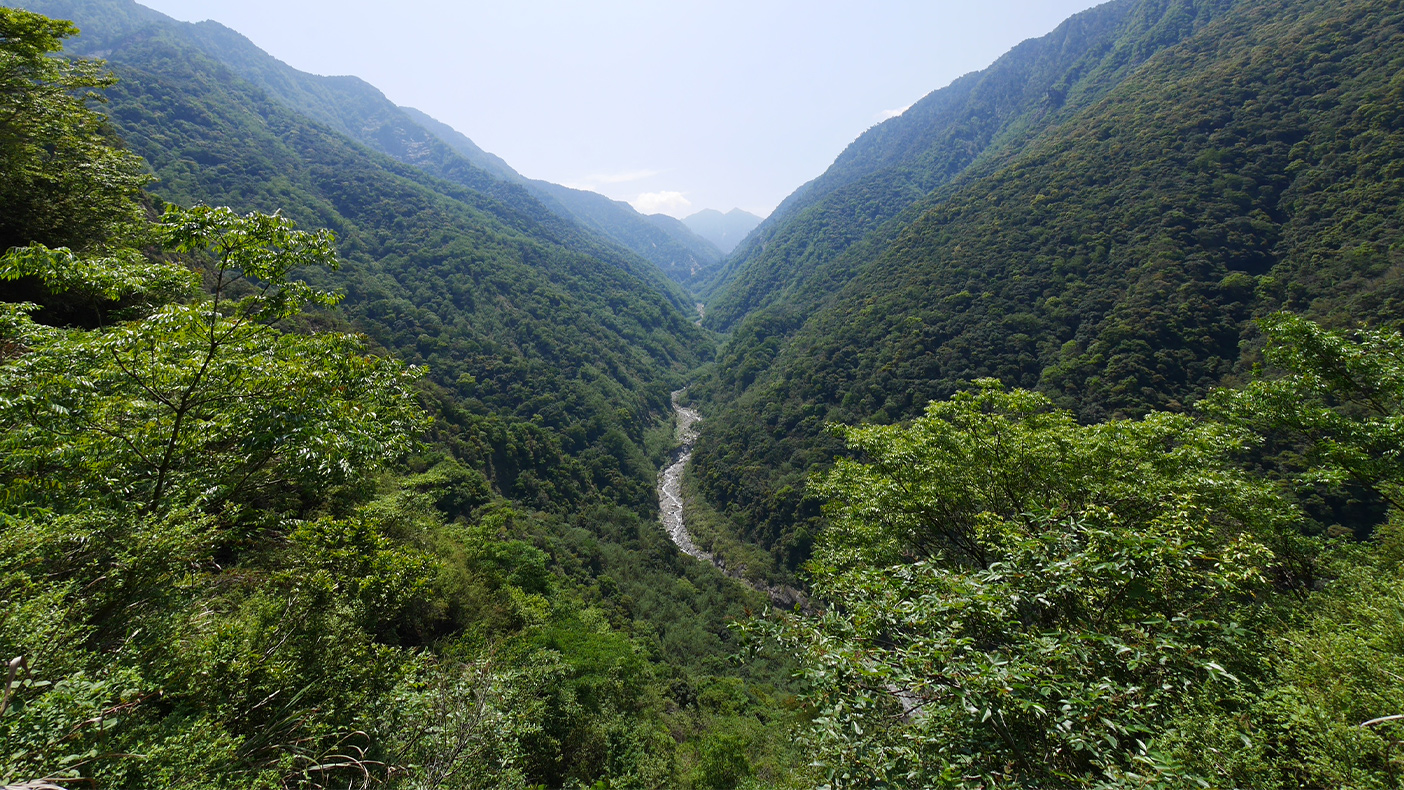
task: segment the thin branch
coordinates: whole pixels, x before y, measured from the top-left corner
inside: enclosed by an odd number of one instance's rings
[[[155,400],[171,409],[175,408],[173,404],[164,396],[158,392],[149,385],[139,376],[125,365],[121,359],[115,347],[111,347],[111,351],[114,362],[121,371],[134,381]]]

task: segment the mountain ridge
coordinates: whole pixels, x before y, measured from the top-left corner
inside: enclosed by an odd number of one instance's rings
[[[1088,421],[1141,414],[1150,409],[1180,409],[1214,385],[1247,374],[1257,342],[1252,318],[1283,307],[1334,320],[1398,320],[1397,241],[1403,222],[1390,198],[1401,189],[1399,179],[1368,180],[1401,144],[1394,126],[1401,88],[1384,76],[1402,55],[1390,42],[1401,21],[1373,0],[1355,0],[1330,10],[1281,0],[1263,4],[1207,4],[1205,25],[1176,14],[1168,28],[1185,32],[1183,43],[1164,46],[1166,28],[1148,22],[1167,5],[1147,2],[1132,9],[1133,40],[1109,42],[1136,57],[1163,45],[1106,93],[1006,157],[974,159],[964,174],[903,208],[894,218],[794,277],[738,323],[709,378],[694,389],[710,410],[693,463],[711,501],[731,503],[736,523],[791,564],[802,561],[820,515],[803,494],[805,476],[843,451],[821,428],[826,422],[901,421],[981,376],[1041,390]],[[1356,117],[1356,105],[1371,107],[1381,120]],[[1312,54],[1330,48],[1336,61]]]
[[[640,418],[666,412],[675,378],[694,364],[705,343],[658,273],[629,271],[648,264],[601,246],[533,201],[507,203],[372,150],[289,108],[176,36],[152,28],[128,34],[107,55],[119,78],[104,108],[119,133],[157,172],[156,194],[175,203],[225,203],[239,210],[281,211],[304,226],[333,228],[340,238],[343,271],[323,279],[346,290],[343,312],[377,342],[415,363],[428,364],[433,382],[468,405],[451,427],[463,459],[485,468],[507,497],[559,508],[608,493],[646,511],[651,501],[651,471],[636,448],[642,443]],[[615,454],[588,454],[613,429]],[[546,402],[555,403],[552,420],[532,419]],[[585,467],[602,463],[616,470],[598,477]],[[523,456],[518,448],[526,440],[539,448]],[[571,425],[595,424],[569,439]]]
[[[500,158],[479,149],[472,141],[421,111],[397,107],[374,86],[355,76],[321,76],[299,71],[268,54],[238,32],[212,20],[185,24],[130,0],[35,0],[24,5],[52,16],[87,20],[88,32],[74,40],[69,50],[76,54],[98,56],[108,51],[114,42],[152,24],[188,40],[208,56],[227,65],[289,106],[380,152],[449,181],[453,181],[529,211],[545,209],[565,221],[576,223],[652,263],[676,283],[687,283],[695,272],[714,267],[722,255],[693,234],[660,229],[631,208],[597,195],[522,177]],[[689,300],[678,291],[679,304]]]
[[[729,255],[764,219],[737,207],[725,213],[712,209],[705,209],[683,218],[682,222],[694,232],[711,242],[724,254]]]
[[[747,238],[708,283],[708,327],[728,331],[744,315],[771,302],[826,262],[927,194],[985,158],[1005,156],[1016,150],[1029,131],[1063,118],[1096,99],[1129,70],[1170,40],[1233,6],[1233,0],[1114,0],[1070,17],[1049,34],[1019,44],[986,69],[963,76],[917,101],[903,114],[872,127],[843,150],[824,173],[797,189]]]
[[[711,242],[682,224],[660,220],[660,215],[643,215],[625,202],[614,200],[600,194],[523,176],[498,157],[484,151],[459,131],[419,110],[405,108],[419,123],[461,154],[476,164],[524,187],[550,209],[614,240],[643,257],[647,258],[680,284],[691,285],[709,275],[724,256]]]
[[[110,66],[53,57],[71,26],[0,6],[0,221],[14,246],[0,265],[0,588],[0,655],[15,656],[0,718],[0,777],[127,788],[433,787],[767,789],[890,788],[1386,787],[1396,783],[1404,667],[1404,454],[1404,9],[1397,0],[1113,0],[866,132],[750,236],[722,274],[687,261],[690,288],[717,284],[718,336],[699,327],[685,288],[628,245],[691,238],[683,221],[525,178],[460,133],[358,81],[293,73],[219,25],[170,26],[118,0],[32,0],[103,11],[87,21]]]

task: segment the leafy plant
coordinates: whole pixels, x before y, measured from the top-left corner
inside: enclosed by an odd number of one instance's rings
[[[1248,477],[1231,463],[1247,435],[1170,413],[1083,427],[1043,396],[982,381],[976,389],[930,405],[925,415],[907,426],[871,426],[841,431],[866,461],[842,460],[815,486],[830,499],[828,529],[809,568],[815,593],[832,607],[816,619],[787,615],[781,638],[805,655],[805,675],[816,687],[815,751],[834,787],[906,786],[935,787],[1090,787],[1149,756],[1148,745],[1182,706],[1208,687],[1235,688],[1237,667],[1251,663],[1262,613],[1253,601],[1270,595],[1280,562],[1269,548],[1298,518],[1269,486]]]

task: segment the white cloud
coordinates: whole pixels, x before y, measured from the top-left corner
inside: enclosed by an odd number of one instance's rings
[[[646,214],[665,213],[676,217],[687,214],[692,205],[682,192],[672,191],[662,191],[640,194],[634,200],[629,201],[634,208],[641,213]]]
[[[910,103],[909,105],[896,109],[887,110],[880,113],[880,120],[885,121],[899,116],[906,112],[911,107]]]

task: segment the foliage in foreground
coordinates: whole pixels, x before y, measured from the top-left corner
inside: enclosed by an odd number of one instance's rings
[[[97,65],[49,59],[70,25],[0,7],[0,73],[25,56],[33,67],[6,86],[91,132],[95,201],[40,201],[41,215],[15,224],[13,247],[0,257],[0,654],[9,659],[0,704],[0,785],[42,778],[66,787],[328,787],[732,787],[742,780],[776,784],[793,754],[781,736],[788,696],[727,666],[724,617],[752,599],[675,553],[657,528],[634,511],[602,501],[564,513],[533,512],[502,499],[484,474],[437,448],[424,448],[423,371],[378,355],[356,334],[289,332],[310,323],[303,308],[329,309],[337,299],[298,278],[338,265],[330,233],[300,231],[279,214],[238,214],[226,208],[171,208],[160,223],[141,221],[136,160],[113,146],[77,85],[49,89],[48,75],[72,71],[104,77]],[[70,163],[39,139],[21,100],[14,115],[0,117],[7,169],[59,176]],[[0,191],[0,217],[17,218],[15,195]]]
[[[1401,476],[1395,437],[1404,409],[1404,338],[1389,332],[1332,333],[1298,317],[1279,316],[1263,323],[1282,375],[1216,394],[1204,406],[1211,419],[1155,412],[1142,419],[1081,425],[1042,396],[990,382],[937,404],[910,425],[843,428],[844,438],[866,461],[842,461],[815,485],[828,497],[831,522],[810,569],[815,589],[832,607],[816,618],[786,617],[776,634],[801,653],[820,708],[810,745],[833,787],[1323,787],[1384,788],[1401,786],[1401,604],[1404,514],[1395,508],[1373,537],[1363,543],[1309,538],[1295,492],[1349,480],[1396,502]],[[1243,464],[1264,437],[1295,448],[1296,466],[1276,461],[1273,479]]]

